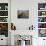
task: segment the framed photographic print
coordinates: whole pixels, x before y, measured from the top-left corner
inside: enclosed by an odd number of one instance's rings
[[[29,10],[18,10],[17,13],[17,18],[20,19],[28,19],[29,17]]]

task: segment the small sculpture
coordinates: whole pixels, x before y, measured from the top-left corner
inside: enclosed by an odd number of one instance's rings
[[[35,27],[33,25],[29,27],[29,30],[34,30]]]
[[[11,30],[16,30],[16,26],[13,25],[13,23],[11,23]]]

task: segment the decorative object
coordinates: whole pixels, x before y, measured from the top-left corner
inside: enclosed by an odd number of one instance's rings
[[[0,9],[1,11],[1,7],[0,5]]]
[[[8,10],[8,6],[5,6],[5,10]]]
[[[8,3],[0,3],[0,10],[8,10]]]
[[[8,16],[8,11],[0,11],[0,16]]]
[[[16,26],[12,23],[11,24],[11,30],[16,30]]]
[[[46,29],[39,29],[39,37],[46,37]]]
[[[46,8],[46,3],[38,3],[38,10],[45,10]]]
[[[35,27],[32,25],[30,27],[29,25],[29,30],[34,30]]]
[[[46,11],[38,11],[38,16],[46,16]]]
[[[0,22],[9,22],[7,21],[8,17],[0,17]]]
[[[46,22],[46,17],[38,17],[38,22]]]
[[[8,23],[0,23],[0,35],[5,35],[5,37],[8,37]]]
[[[42,12],[42,15],[45,15],[45,12]]]
[[[46,28],[46,23],[38,23],[38,28]]]

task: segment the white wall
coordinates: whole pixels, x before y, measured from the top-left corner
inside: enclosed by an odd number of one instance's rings
[[[37,27],[38,27],[38,18],[37,18],[38,17],[38,3],[45,3],[46,2],[46,0],[11,0],[11,22],[13,22],[15,26],[16,25],[16,28],[17,28],[16,32],[20,32],[20,30],[23,30],[23,31],[21,31],[21,32],[24,32],[25,31],[26,34],[26,31],[25,30],[27,30],[29,26],[31,26],[33,24],[35,26],[35,29],[34,32],[36,32],[35,34],[33,33],[34,38],[33,38],[33,46],[41,46],[41,45],[38,45],[42,43],[43,44],[43,40],[41,40],[42,38],[38,38],[38,30],[37,30]],[[24,10],[26,9],[26,10],[29,10],[29,19],[19,19],[17,18],[17,10],[21,10],[22,8]],[[35,39],[35,36],[37,36]],[[38,39],[36,40],[36,39]],[[29,31],[29,30],[28,30]],[[39,44],[38,43],[39,43]]]
[[[3,36],[5,35],[0,35],[0,45],[8,45],[8,37]],[[0,0],[0,3],[8,3],[8,0]],[[1,40],[2,39],[4,40]]]
[[[11,15],[13,16],[11,17],[12,22],[14,22],[15,25],[16,25],[17,30],[27,30],[29,28],[29,26],[31,26],[33,24],[35,25],[35,23],[38,23],[36,22],[37,21],[37,16],[36,16],[37,14],[36,12],[37,12],[37,2],[34,1],[30,1],[30,0],[20,0],[18,1],[18,0],[13,0],[11,1]],[[29,10],[29,19],[19,19],[17,18],[17,10]],[[32,5],[33,3],[34,5]],[[31,2],[32,2],[32,3]],[[35,18],[36,18],[36,19]],[[36,21],[35,20],[36,20]]]
[[[37,28],[38,24],[37,26],[38,20],[37,21],[38,9],[38,3],[42,2],[41,3],[43,2],[44,4],[46,0],[18,0],[20,1],[16,0],[11,0],[11,22],[12,22],[16,25],[16,29],[19,30],[27,30],[29,27],[30,26],[33,24],[35,27],[36,30]],[[18,19],[17,16],[17,10],[29,10],[29,19]]]

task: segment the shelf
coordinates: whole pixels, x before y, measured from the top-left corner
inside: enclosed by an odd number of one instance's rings
[[[46,28],[37,28],[40,29],[46,29]]]
[[[37,22],[40,23],[46,23],[46,22]]]
[[[1,17],[9,17],[7,16],[0,16]]]
[[[46,10],[37,10],[40,11],[46,11]]]
[[[46,17],[46,15],[42,16],[37,16],[40,17]]]
[[[0,10],[1,11],[9,11],[7,10]]]
[[[8,23],[8,3],[0,3],[0,28],[1,32],[0,30],[0,35],[5,35],[5,37],[8,37],[8,27],[9,29],[8,25],[9,21]]]
[[[7,22],[0,22],[1,23],[9,23]]]
[[[45,35],[46,29],[46,3],[39,3],[38,6],[38,33],[39,35],[37,36],[42,37],[46,37],[46,33]]]

